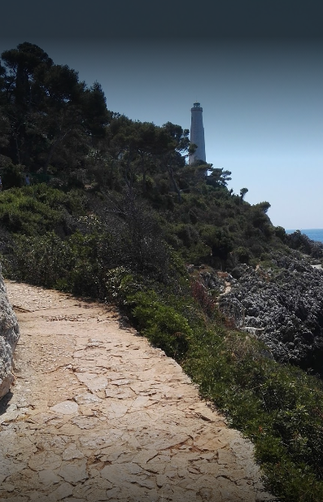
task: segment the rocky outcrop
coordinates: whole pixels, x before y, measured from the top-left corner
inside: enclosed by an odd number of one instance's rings
[[[11,386],[14,380],[12,368],[13,364],[13,355],[19,336],[19,329],[16,317],[9,302],[6,291],[2,275],[0,270],[0,399],[9,392]]]
[[[254,268],[245,264],[239,265],[230,276],[230,291],[219,298],[219,306],[222,313],[233,322],[235,326],[251,333],[264,342],[275,359],[284,362],[289,362],[323,375],[323,272],[321,266],[313,264],[308,257],[292,251],[290,255],[282,254],[277,254],[273,260],[270,268],[258,267]]]

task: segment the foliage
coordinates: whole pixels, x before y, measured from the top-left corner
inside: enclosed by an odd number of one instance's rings
[[[289,235],[285,234],[285,240],[288,245],[293,249],[297,249],[301,252],[311,256],[315,258],[320,258],[322,255],[323,246],[322,243],[312,241],[304,234],[303,234],[298,230]]]
[[[25,42],[10,50],[4,51],[1,56],[3,65],[1,67],[3,75],[0,81],[0,116],[4,117],[5,131],[6,135],[2,153],[11,158],[13,163],[26,166],[27,171],[34,172],[41,168],[45,173],[53,163],[57,169],[63,169],[67,162],[75,167],[82,163],[83,159],[94,140],[104,135],[104,127],[109,121],[110,117],[106,107],[104,94],[99,84],[95,83],[91,88],[87,88],[84,82],[79,81],[77,72],[66,65],[55,65],[50,57],[37,45]]]
[[[191,286],[191,293],[194,300],[198,303],[202,310],[207,316],[211,317],[215,314],[216,308],[216,304],[214,299],[208,291],[206,287],[197,280],[193,280]]]
[[[3,188],[5,189],[13,187],[21,187],[24,183],[24,179],[25,177],[23,173],[24,171],[24,167],[20,165],[14,165],[10,163],[4,166],[2,170],[2,180]]]
[[[183,358],[188,350],[190,339],[192,336],[192,331],[186,318],[178,312],[172,307],[163,303],[158,297],[154,290],[145,292],[139,292],[134,295],[129,297],[128,300],[132,307],[132,314],[135,321],[140,332],[148,338],[152,344],[164,350],[167,355],[179,360]]]
[[[29,187],[17,188],[6,190],[2,193],[0,203],[0,224],[11,232],[29,235],[42,234],[53,229],[58,233],[62,235],[71,233],[75,223],[71,214],[72,212],[75,217],[84,212],[84,206],[85,200],[82,194],[72,191],[67,194],[59,190],[48,187],[44,184]]]

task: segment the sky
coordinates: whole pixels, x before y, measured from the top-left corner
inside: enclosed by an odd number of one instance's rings
[[[110,110],[124,114],[134,120],[146,121],[161,125],[169,121],[190,129],[190,109],[197,100],[203,108],[206,154],[208,163],[232,172],[228,187],[239,194],[241,188],[249,189],[244,199],[252,204],[267,201],[271,204],[268,214],[273,224],[288,229],[323,228],[323,31],[321,25],[323,14],[323,2],[310,2],[263,0],[239,0],[187,2],[133,2],[101,0],[64,0],[49,4],[38,0],[11,3],[1,8],[3,24],[0,36],[0,53],[26,41],[36,44],[46,51],[56,64],[65,64],[79,72],[79,78],[91,86],[96,80],[101,84]]]

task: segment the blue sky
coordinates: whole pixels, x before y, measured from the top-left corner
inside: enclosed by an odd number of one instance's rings
[[[190,109],[194,101],[199,101],[203,108],[207,162],[232,172],[229,186],[236,194],[244,187],[249,189],[245,199],[252,204],[264,201],[270,202],[271,207],[268,213],[274,225],[280,225],[287,229],[323,228],[323,42],[319,35],[321,31],[319,24],[322,12],[315,10],[315,4],[308,3],[306,12],[294,10],[293,25],[288,10],[276,12],[273,7],[277,2],[260,2],[261,6],[270,5],[272,10],[260,9],[255,2],[245,2],[252,10],[240,11],[241,3],[228,0],[228,10],[219,10],[218,15],[210,20],[207,8],[201,2],[201,9],[193,14],[189,11],[184,14],[174,8],[170,17],[168,9],[150,11],[151,5],[142,1],[142,11],[134,10],[122,16],[122,6],[111,11],[105,2],[99,0],[91,2],[99,8],[89,12],[83,3],[70,0],[65,10],[66,17],[59,16],[59,9],[52,11],[45,10],[41,2],[32,1],[15,24],[15,29],[2,32],[0,39],[0,51],[16,47],[18,43],[26,41],[40,45],[57,64],[66,64],[79,72],[79,77],[90,85],[96,80],[102,85],[109,109],[125,114],[132,119],[153,122],[158,126],[170,121],[188,129],[190,125]],[[34,7],[38,17],[30,17],[30,24],[23,21],[24,16],[31,16]],[[39,19],[47,17],[47,24],[39,23]],[[73,14],[67,10],[78,5]],[[8,6],[8,16],[15,14]],[[187,4],[182,3],[183,9],[188,9]]]

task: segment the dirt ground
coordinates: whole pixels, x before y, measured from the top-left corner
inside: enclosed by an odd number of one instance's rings
[[[160,350],[150,346],[147,340],[125,325],[114,310],[102,304],[86,302],[58,292],[6,281],[8,296],[17,316],[20,328],[20,337],[15,356],[16,381],[9,394],[0,402],[0,499],[15,502],[53,502],[64,500],[71,502],[121,501],[128,502],[203,502],[257,502],[275,500],[264,489],[259,468],[254,462],[252,445],[236,431],[227,427],[222,416],[207,403],[200,399],[197,388],[183,372],[179,365]]]

